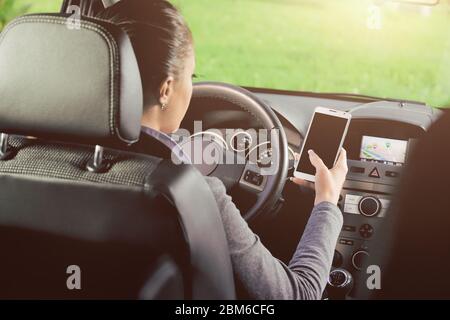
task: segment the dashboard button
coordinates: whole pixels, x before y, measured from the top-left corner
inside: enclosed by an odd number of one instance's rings
[[[360,235],[364,238],[369,238],[373,235],[374,231],[374,228],[369,224],[363,224],[359,229],[359,231]]]
[[[386,174],[386,177],[394,178],[398,178],[400,174],[398,173],[400,172],[390,171],[386,171],[385,176]]]
[[[369,173],[369,177],[376,178],[380,178],[381,176],[377,168],[376,167]]]
[[[344,225],[342,229],[343,231],[354,232],[356,231],[356,227],[347,225]]]
[[[344,210],[342,210],[346,213],[353,214],[359,214],[358,209],[358,205],[356,204],[347,204],[347,202],[344,206]]]
[[[347,245],[352,245],[354,244],[353,240],[341,239],[339,241],[340,244]]]
[[[348,194],[345,197],[345,203],[348,204],[358,204],[362,197],[363,196]]]
[[[263,176],[250,170],[248,170],[245,174],[244,180],[249,183],[257,186],[261,186],[263,182]]]
[[[359,167],[353,166],[350,168],[350,172],[352,173],[356,173],[363,174],[365,173],[365,168],[363,167]]]

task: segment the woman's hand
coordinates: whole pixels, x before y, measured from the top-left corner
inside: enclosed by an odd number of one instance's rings
[[[340,155],[336,164],[332,169],[328,169],[321,159],[313,150],[309,150],[308,152],[311,163],[316,168],[315,184],[298,178],[291,178],[291,181],[299,185],[310,187],[315,189],[316,196],[315,199],[315,205],[325,201],[337,205],[346,177],[348,171],[346,149],[341,149]]]

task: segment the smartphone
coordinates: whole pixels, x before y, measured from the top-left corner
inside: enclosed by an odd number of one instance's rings
[[[300,159],[294,174],[295,177],[309,181],[315,182],[315,169],[310,162],[309,157],[308,150],[312,149],[323,161],[326,166],[330,169],[335,165],[346,136],[351,119],[351,114],[341,111],[321,107],[317,107],[315,111],[307,132],[300,154]]]

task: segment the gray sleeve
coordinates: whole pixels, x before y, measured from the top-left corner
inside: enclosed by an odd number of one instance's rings
[[[252,298],[257,299],[320,299],[325,288],[331,267],[335,247],[343,222],[343,217],[338,207],[330,203],[324,202],[316,206],[313,210],[311,216],[295,253],[288,266],[274,257],[261,242],[258,236],[253,233],[228,195],[221,181],[215,178],[206,178],[208,183],[217,201],[227,237],[234,272],[240,279]]]

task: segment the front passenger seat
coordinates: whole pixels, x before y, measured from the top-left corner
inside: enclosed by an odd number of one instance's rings
[[[190,165],[177,166],[166,160],[128,152],[126,148],[139,140],[142,109],[142,87],[136,60],[129,38],[118,26],[84,16],[78,25],[71,25],[67,15],[43,14],[20,17],[10,23],[0,37],[0,298],[58,298],[235,299],[235,293],[231,264],[223,227],[214,198],[202,176]]]

